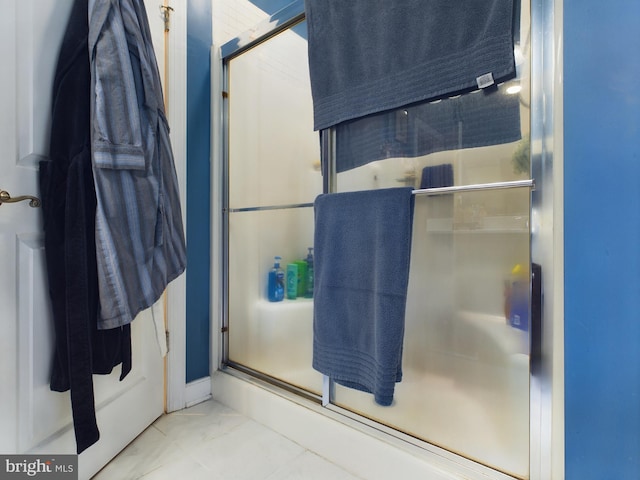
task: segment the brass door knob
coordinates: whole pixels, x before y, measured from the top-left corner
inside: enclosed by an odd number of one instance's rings
[[[36,197],[27,195],[15,197],[11,197],[11,195],[6,191],[0,189],[0,206],[4,203],[14,203],[22,201],[29,200],[29,206],[35,208],[40,207],[41,203],[40,199]]]

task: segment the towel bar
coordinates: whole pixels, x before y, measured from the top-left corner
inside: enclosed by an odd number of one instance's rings
[[[535,182],[532,178],[531,180],[523,180],[499,182],[479,184],[475,184],[454,186],[418,189],[411,191],[415,195],[437,195],[442,194],[485,190],[506,189],[513,188],[528,187],[535,190]]]
[[[518,180],[516,181],[497,182],[491,183],[477,184],[419,189],[412,190],[412,194],[417,195],[435,195],[461,192],[487,190],[503,189],[527,187],[535,190],[535,180]],[[232,213],[253,211],[278,210],[296,208],[304,208],[313,207],[314,203],[301,203],[297,204],[292,204],[256,207],[232,208],[226,210]]]
[[[244,212],[260,211],[271,210],[280,210],[296,208],[306,208],[315,206],[313,203],[300,203],[298,204],[272,205],[272,206],[249,207],[237,208],[229,208],[227,211],[231,213]]]

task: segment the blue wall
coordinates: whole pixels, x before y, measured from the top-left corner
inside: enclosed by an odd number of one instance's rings
[[[564,111],[565,151],[564,157],[565,247],[565,391],[566,479],[640,479],[640,89],[640,2],[636,0],[616,0],[609,2],[590,0],[564,0]]]
[[[212,19],[211,0],[188,0],[187,5],[187,217],[187,265],[186,354],[186,382],[209,376],[210,354],[210,148],[211,115],[210,76],[210,50],[212,43]]]

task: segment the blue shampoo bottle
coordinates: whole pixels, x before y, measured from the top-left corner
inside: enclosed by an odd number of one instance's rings
[[[285,288],[285,277],[284,272],[280,266],[281,257],[277,256],[274,259],[274,267],[269,271],[268,278],[268,300],[271,302],[278,302],[284,300]]]

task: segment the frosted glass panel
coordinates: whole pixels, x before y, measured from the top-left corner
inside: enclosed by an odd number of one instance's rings
[[[529,188],[461,193],[434,197],[416,196],[403,354],[403,381],[397,384],[393,405],[383,408],[375,404],[371,395],[336,385],[334,403],[404,432],[502,471],[522,477],[528,476],[529,464],[529,336],[527,319],[529,302]],[[519,324],[513,325],[516,312]],[[476,212],[475,217],[468,216],[469,211]]]
[[[403,432],[501,471],[523,478],[529,476],[529,361],[530,337],[528,328],[530,261],[529,211],[530,193],[528,188],[416,197],[403,355],[403,381],[397,384],[393,405],[384,408],[375,404],[372,395],[336,385],[334,403]],[[411,108],[398,110],[381,131],[387,142],[372,138],[374,145],[363,145],[375,161],[338,173],[336,183],[338,192],[407,186],[421,188],[501,182],[530,178],[529,155],[529,109],[528,46],[517,46],[518,77],[509,83],[498,86],[492,97],[510,110],[515,106],[519,114],[519,139],[502,143],[471,148],[453,148],[456,133],[462,142],[470,127],[463,118],[452,130],[447,149],[415,157],[394,157],[393,152],[401,149],[419,151],[429,148],[428,141],[437,144],[440,113],[411,120]],[[339,152],[341,137],[350,149],[354,141],[346,136],[348,128],[337,134]],[[460,102],[460,98],[441,100],[432,107],[439,110],[448,103]]]
[[[228,64],[228,184],[229,191],[228,304],[228,358],[231,363],[244,366],[313,393],[321,394],[322,376],[311,368],[313,298],[301,298],[273,303],[267,299],[267,277],[276,256],[282,257],[281,266],[285,272],[288,263],[306,258],[308,248],[313,246],[313,207],[298,207],[313,203],[316,196],[322,192],[319,134],[313,130],[313,114],[307,58],[306,21],[291,29],[284,31],[230,60]]]
[[[313,207],[263,211],[238,212],[230,214],[229,245],[229,360],[248,367],[319,395],[322,383],[321,375],[311,368],[313,300],[309,298],[300,298],[272,303],[267,300],[267,278],[275,255],[282,256],[282,265],[285,270],[288,263],[305,258],[308,247],[313,246]]]
[[[405,433],[518,478],[529,478],[530,290],[530,189],[526,187],[416,197],[403,352],[403,379],[396,387],[393,404],[387,408],[375,404],[372,395],[335,384],[333,403]],[[363,119],[361,124],[344,124],[336,130],[336,172],[335,191],[342,192],[408,186],[415,189],[503,182],[530,179],[530,87],[529,2],[523,2],[520,11],[520,26],[514,39],[517,77],[496,87],[487,97],[441,99],[419,112],[409,105],[378,119],[374,116]],[[481,105],[472,116],[461,114],[455,122],[447,122],[450,112],[464,112],[465,105]],[[477,120],[485,115],[484,124]],[[465,95],[485,95],[480,92]]]
[[[315,196],[323,191],[320,170],[319,136],[313,129],[313,115],[307,57],[307,40],[292,30],[287,30],[230,61],[229,69],[229,205],[231,209],[259,206],[292,204],[313,202]]]

